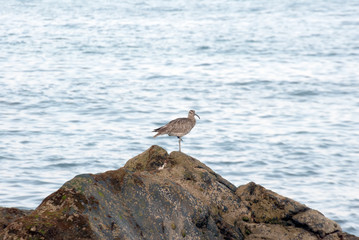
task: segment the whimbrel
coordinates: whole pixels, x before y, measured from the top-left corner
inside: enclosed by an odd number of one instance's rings
[[[155,132],[159,132],[153,137],[156,137],[160,135],[167,134],[170,136],[177,136],[179,140],[179,150],[181,153],[181,143],[182,139],[181,139],[184,135],[188,134],[195,125],[196,121],[194,116],[197,116],[200,120],[200,117],[196,114],[194,110],[190,110],[187,118],[178,118],[171,121],[165,125],[161,127],[154,130],[152,131]]]

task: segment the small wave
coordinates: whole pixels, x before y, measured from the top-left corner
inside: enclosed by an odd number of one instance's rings
[[[306,90],[298,90],[296,91],[290,92],[289,95],[302,97],[309,96],[316,96],[320,94],[316,91]]]
[[[237,82],[239,81],[227,83],[227,85],[232,86],[239,86],[256,85],[267,85],[273,82],[266,80],[252,80],[254,81],[249,81]]]
[[[241,163],[239,162],[225,161],[221,161],[217,162],[212,162],[212,164],[217,165],[237,165]]]
[[[148,80],[159,79],[163,79],[168,78],[168,76],[162,75],[154,75],[147,77]]]
[[[95,55],[102,55],[106,54],[106,52],[100,51],[91,50],[93,51],[89,50],[86,50],[88,51],[83,51],[84,54]]]
[[[359,21],[344,21],[343,20],[342,25],[350,26],[350,25],[354,26],[358,26],[359,25]]]
[[[46,168],[56,168],[65,169],[79,166],[82,164],[74,163],[58,163],[56,164],[50,164],[45,167]]]
[[[200,50],[201,51],[210,49],[210,47],[208,46],[201,46],[196,48],[198,49],[196,50]]]
[[[11,106],[21,105],[23,103],[19,102],[12,102],[4,101],[0,101],[0,104]]]
[[[197,67],[205,67],[210,66],[213,64],[207,63],[201,63],[203,64],[194,65]]]
[[[164,12],[181,12],[184,10],[181,8],[174,8],[158,7],[153,7],[155,8],[150,8],[149,11]]]

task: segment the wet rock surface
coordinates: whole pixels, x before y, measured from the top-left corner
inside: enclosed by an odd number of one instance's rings
[[[276,239],[317,239],[334,240],[345,239],[350,240],[359,238],[342,232],[340,226],[320,213],[286,197],[281,196],[254,183],[249,183],[237,188],[198,160],[179,152],[168,153],[160,147],[154,145],[145,152],[129,160],[123,168],[98,174],[86,174],[77,176],[63,185],[60,189],[49,196],[34,211],[14,214],[14,218],[9,216],[0,231],[0,239],[149,239]],[[4,213],[0,218],[0,223],[4,222]]]

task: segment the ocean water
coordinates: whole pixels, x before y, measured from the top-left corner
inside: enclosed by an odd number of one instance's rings
[[[182,151],[200,160],[234,184],[241,185],[253,181],[278,193],[294,199],[320,211],[340,224],[345,231],[359,236],[359,2],[355,0],[320,0],[316,1],[262,0],[161,1],[157,0],[142,1],[28,0],[10,0],[1,2],[0,11],[0,206],[35,209],[46,196],[57,190],[65,182],[81,173],[97,173],[122,167],[127,160],[156,144],[170,152],[179,149],[176,137],[162,136],[154,140],[152,130],[177,117],[186,117],[189,109],[195,109],[201,118],[191,133],[183,138]]]

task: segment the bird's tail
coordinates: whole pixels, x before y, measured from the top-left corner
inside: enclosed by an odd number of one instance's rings
[[[162,130],[163,130],[163,127],[159,127],[161,128],[154,129],[153,132],[157,132],[157,134],[153,136],[154,138],[160,135],[164,134]]]
[[[160,135],[161,135],[161,133],[157,133],[157,134],[153,136],[154,138]]]

